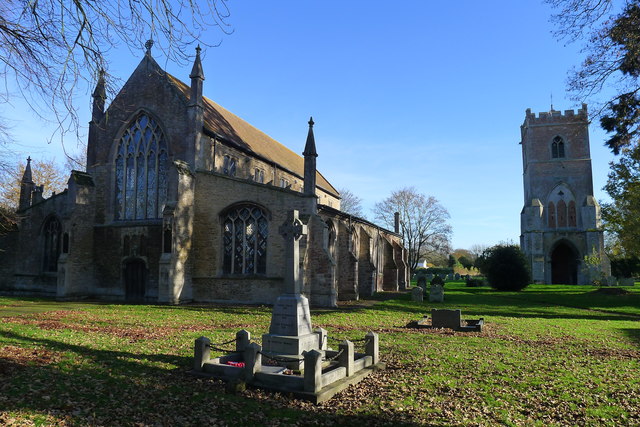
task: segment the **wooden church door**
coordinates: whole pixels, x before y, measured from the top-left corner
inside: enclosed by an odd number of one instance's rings
[[[127,261],[125,264],[124,272],[125,290],[126,300],[130,302],[140,302],[144,299],[146,287],[146,265],[142,259],[137,258]]]

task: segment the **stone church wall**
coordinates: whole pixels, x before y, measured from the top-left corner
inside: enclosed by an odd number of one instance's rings
[[[68,192],[64,191],[49,198],[36,203],[22,212],[19,217],[20,238],[15,252],[14,279],[13,290],[22,293],[34,292],[46,296],[55,296],[57,292],[57,272],[44,271],[44,240],[43,227],[47,219],[54,215],[61,222],[63,234],[69,231],[69,222],[64,220],[69,216],[68,205]]]
[[[289,184],[288,189],[299,192],[303,192],[304,179],[290,172],[277,167],[272,164],[255,157],[247,155],[243,152],[219,141],[213,141],[213,139],[209,139],[209,144],[213,146],[212,153],[214,159],[213,163],[214,167],[213,171],[223,174],[224,160],[224,156],[227,155],[236,159],[236,172],[234,177],[247,180],[254,181],[254,173],[256,168],[264,172],[264,184],[271,185],[275,187],[281,187],[281,179],[286,180]],[[340,202],[338,198],[318,187],[316,187],[316,193],[320,203],[325,204],[331,207],[339,208]]]
[[[355,231],[353,227],[349,227],[349,223],[340,221],[338,229],[337,248],[337,253],[340,254],[337,258],[338,266],[338,276],[340,279],[338,282],[338,297],[340,301],[358,299],[358,261],[356,253],[357,247],[354,243],[356,236],[354,236]]]
[[[240,301],[258,303],[273,303],[279,294],[284,291],[284,242],[278,231],[279,226],[286,221],[288,210],[298,209],[302,218],[307,218],[311,201],[300,193],[294,191],[248,181],[244,179],[230,177],[212,172],[197,171],[196,178],[195,210],[193,228],[193,252],[198,255],[193,257],[192,271],[193,277],[193,296],[196,301],[219,302]],[[225,209],[235,204],[245,202],[255,204],[261,207],[269,214],[269,224],[267,250],[267,270],[265,276],[247,277],[225,276],[222,271],[222,228],[220,216]]]

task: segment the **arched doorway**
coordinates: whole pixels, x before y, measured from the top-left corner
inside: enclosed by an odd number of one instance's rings
[[[577,284],[578,262],[578,255],[574,249],[570,245],[565,242],[559,242],[551,253],[551,278],[553,284]]]
[[[139,302],[143,301],[145,295],[147,275],[145,262],[139,258],[134,258],[125,262],[124,269],[125,295],[126,300],[130,302]]]

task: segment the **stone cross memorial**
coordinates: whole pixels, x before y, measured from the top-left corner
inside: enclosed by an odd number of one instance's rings
[[[285,293],[279,296],[274,305],[269,333],[263,335],[263,351],[280,356],[292,356],[296,361],[302,352],[314,349],[319,350],[322,336],[312,331],[311,319],[308,300],[302,293],[302,278],[299,267],[300,263],[299,242],[300,238],[307,234],[307,227],[299,218],[297,209],[289,212],[287,220],[280,226],[279,231],[285,241]]]

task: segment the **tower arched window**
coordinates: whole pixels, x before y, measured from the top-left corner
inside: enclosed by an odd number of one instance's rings
[[[46,220],[43,229],[44,240],[43,269],[47,272],[57,272],[58,259],[61,252],[61,243],[62,227],[60,221],[55,217],[51,217]]]
[[[557,205],[557,221],[558,227],[567,227],[567,206],[564,200],[560,200]]]
[[[552,147],[552,157],[555,158],[564,158],[565,156],[565,145],[563,140],[561,136],[557,136],[553,138]]]
[[[228,274],[266,274],[266,264],[268,229],[268,221],[266,211],[255,205],[245,204],[243,205],[235,206],[223,213],[222,217],[223,233],[223,273]]]
[[[576,218],[576,207],[575,200],[574,202],[573,200],[569,202],[568,207],[568,226],[571,227],[576,227],[577,223]]]
[[[548,216],[547,214],[548,220],[548,227],[551,228],[556,228],[556,213],[555,206],[553,202],[549,202],[548,205],[547,212],[548,210]]]
[[[168,151],[163,133],[158,124],[154,119],[141,112],[132,122],[119,141],[115,161],[115,218],[119,220],[149,219],[162,218],[162,206],[166,203],[167,191]]]

